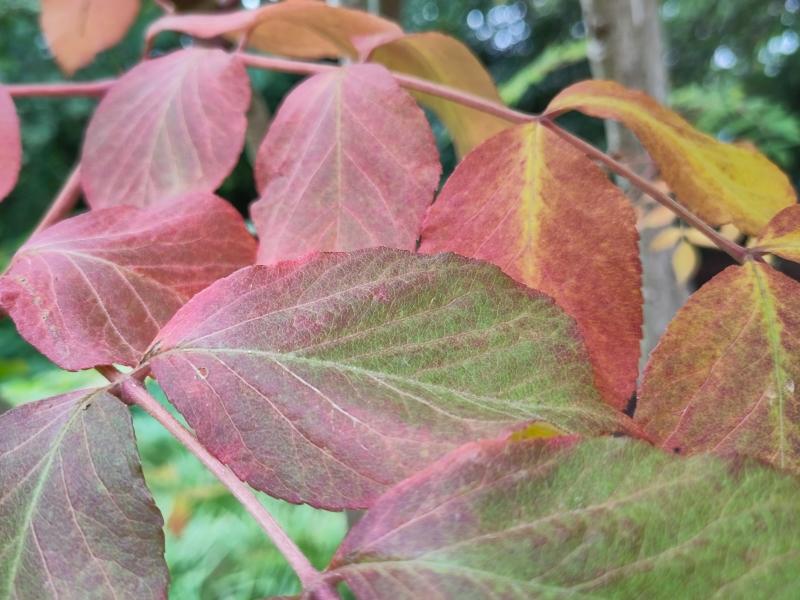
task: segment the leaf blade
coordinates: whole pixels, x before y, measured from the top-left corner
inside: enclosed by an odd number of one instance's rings
[[[798,335],[797,300],[800,284],[765,265],[749,263],[741,267],[731,266],[702,287],[679,312],[651,357],[644,374],[635,418],[664,449],[684,453],[711,452],[748,455],[796,472],[800,463],[798,448],[797,396],[794,387],[800,373],[795,358],[800,350],[796,340]]]
[[[22,599],[54,596],[72,598],[95,596],[118,597],[165,598],[168,579],[167,569],[163,557],[163,520],[142,478],[129,413],[121,402],[103,390],[83,390],[24,405],[0,416],[0,479],[4,493],[0,507],[0,594]]]
[[[661,170],[661,175],[680,201],[712,225],[734,224],[746,233],[758,234],[774,215],[782,209],[796,202],[795,193],[786,175],[759,152],[747,147],[721,143],[695,129],[680,116],[659,104],[644,93],[628,89],[614,82],[596,80],[580,82],[562,91],[549,105],[546,114],[552,117],[570,110],[578,110],[592,116],[621,121],[634,132]]]
[[[639,442],[608,438],[583,441],[561,438],[510,443],[503,439],[468,444],[387,492],[347,536],[329,567],[328,580],[344,580],[360,599],[435,597],[439,598],[636,597],[671,598],[685,593],[708,598],[715,593],[740,595],[778,594],[791,587],[798,553],[793,544],[796,526],[791,507],[798,483],[752,463],[736,468],[708,456],[679,460]]]
[[[0,304],[14,320],[21,335],[62,368],[76,370],[112,363],[135,365],[160,329],[187,299],[217,279],[255,261],[255,242],[238,214],[229,204],[210,194],[193,194],[177,207],[167,206],[144,209],[120,207],[91,211],[55,225],[32,237],[17,253],[8,271],[0,280]]]
[[[125,205],[144,207],[192,192],[210,192],[216,189],[233,168],[243,148],[246,128],[246,113],[251,95],[248,75],[240,60],[220,50],[190,48],[141,63],[122,76],[102,99],[89,124],[82,152],[81,180],[87,201],[92,208]]]
[[[800,263],[800,211],[798,206],[791,206],[781,211],[773,218],[759,237],[756,244],[756,249],[777,255],[785,259]]]
[[[515,284],[492,267],[453,256],[425,257],[401,251],[378,249],[345,254],[321,254],[296,262],[242,270],[193,298],[161,332],[149,364],[160,384],[209,449],[252,486],[288,500],[330,508],[367,507],[378,492],[461,442],[494,432],[518,429],[533,421],[546,421],[565,431],[602,432],[625,426],[625,419],[597,400],[581,344],[570,321],[545,297]]]
[[[313,251],[346,251],[375,246],[384,246],[411,249],[415,247],[425,210],[432,200],[441,169],[432,133],[422,111],[380,65],[355,65],[308,79],[291,93],[279,110],[259,150],[256,162],[256,180],[263,197],[250,207],[253,220],[260,235],[259,262],[265,264],[296,258]],[[403,142],[398,144],[397,131],[404,131]],[[307,119],[310,111],[316,112],[313,120]]]
[[[123,37],[133,23],[139,10],[139,0],[118,0],[114,2],[103,0],[42,0],[40,22],[49,47],[62,70],[70,76],[80,68],[89,64],[98,53],[117,44]]]
[[[635,387],[642,322],[641,272],[634,212],[621,192],[584,156],[547,129],[533,122],[506,130],[483,143],[460,163],[426,216],[420,249],[424,253],[450,251],[494,263],[519,282],[549,294],[577,321],[595,367],[596,383],[606,401],[618,408],[624,407]],[[587,189],[595,196],[587,197]]]
[[[20,124],[13,99],[7,89],[0,85],[0,203],[13,190],[18,178],[21,166],[22,154]]]
[[[455,38],[436,32],[424,32],[405,35],[381,44],[370,51],[369,59],[382,64],[390,70],[412,75],[474,94],[498,103],[502,103],[496,87],[490,75],[470,50]],[[510,122],[474,109],[424,93],[412,92],[414,97],[433,110],[449,130],[459,156],[463,156],[476,146],[498,132],[511,126]]]

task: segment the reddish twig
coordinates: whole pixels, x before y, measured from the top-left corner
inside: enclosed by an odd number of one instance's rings
[[[534,120],[535,116],[515,110],[488,99],[450,87],[434,83],[430,81],[400,73],[392,72],[392,76],[402,87],[415,91],[430,94],[484,112],[515,123],[528,122]],[[268,57],[241,52],[236,54],[246,65],[256,68],[281,72],[309,75],[333,71],[341,67],[334,65]]]
[[[257,498],[251,489],[244,483],[226,466],[215,457],[148,392],[142,383],[133,377],[127,377],[112,366],[101,366],[96,369],[110,381],[117,384],[118,392],[126,403],[138,406],[155,419],[186,448],[200,460],[205,467],[209,469],[253,517],[284,556],[297,574],[305,590],[315,590],[322,582],[319,572],[314,567]],[[324,589],[319,596],[325,600],[337,596],[325,595]]]
[[[98,97],[104,95],[115,82],[115,79],[106,79],[91,82],[32,84],[16,84],[4,85],[4,89],[8,91],[12,97],[18,98],[29,97],[62,97],[81,96]]]
[[[79,199],[81,194],[80,179],[80,165],[78,165],[72,171],[59,193],[42,219],[34,230],[32,236],[67,217],[69,213],[73,210]]]

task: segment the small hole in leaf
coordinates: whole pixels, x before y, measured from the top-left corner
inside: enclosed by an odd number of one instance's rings
[[[676,454],[680,454],[681,450],[681,448],[679,447],[675,447],[674,446],[673,451]]]
[[[197,369],[199,376],[203,379],[207,378],[208,374],[208,369],[204,367],[201,367]]]

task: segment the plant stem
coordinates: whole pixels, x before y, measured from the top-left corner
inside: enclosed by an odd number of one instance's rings
[[[750,258],[756,258],[757,254],[725,238],[700,218],[667,194],[659,190],[650,182],[619,162],[580,138],[564,130],[549,118],[530,114],[512,109],[492,100],[419,78],[392,71],[392,75],[403,88],[436,96],[515,123],[537,121],[591,158],[603,163],[613,172],[626,179],[632,184],[672,211],[686,222],[703,233],[737,262],[741,263]],[[308,75],[330,72],[341,68],[337,65],[269,57],[238,51],[233,54],[250,67],[280,72]],[[101,95],[113,84],[115,80],[101,80],[96,82],[77,84],[6,85],[12,96],[46,96]]]
[[[34,84],[17,84],[5,85],[4,88],[9,92],[12,97],[58,97],[81,96],[99,97],[105,94],[111,86],[115,83],[116,79],[107,79],[89,82]]]
[[[120,393],[126,403],[138,406],[159,422],[185,447],[200,460],[205,467],[209,469],[245,508],[263,529],[297,574],[305,590],[315,590],[321,583],[320,574],[256,497],[252,490],[227,467],[216,458],[154,398],[148,392],[142,383],[134,378],[125,376],[112,366],[101,366],[96,369],[110,381],[117,384]]]
[[[80,165],[77,165],[72,171],[58,194],[48,210],[42,219],[34,230],[32,235],[35,235],[48,227],[64,219],[76,205],[81,195],[80,178]]]
[[[558,135],[564,140],[583,152],[589,157],[603,163],[613,172],[626,179],[636,187],[673,212],[690,225],[699,230],[715,243],[718,248],[726,252],[735,260],[741,264],[752,254],[747,249],[724,237],[700,218],[670,196],[660,190],[646,179],[640,176],[626,166],[580,138],[563,129],[547,117],[540,117],[538,122]]]
[[[515,123],[520,123],[534,120],[535,116],[512,109],[492,100],[419,78],[396,72],[390,72],[394,78],[401,87],[415,91],[425,93],[456,102],[464,106],[484,112]],[[246,65],[256,68],[282,72],[310,75],[338,70],[339,66],[331,64],[325,64],[268,57],[241,52],[236,54]]]

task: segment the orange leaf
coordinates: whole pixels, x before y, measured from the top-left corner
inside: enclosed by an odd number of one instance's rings
[[[642,320],[641,273],[634,211],[622,193],[584,155],[544,127],[531,123],[510,128],[484,142],[464,158],[448,181],[435,204],[429,209],[422,235],[421,251],[427,253],[451,251],[494,263],[518,281],[551,295],[577,322],[594,365],[596,385],[611,405],[624,408],[635,384]]]
[[[698,131],[677,114],[662,106],[644,93],[631,90],[611,81],[584,81],[571,86],[560,93],[549,105],[547,113],[551,117],[570,110],[578,110],[592,116],[621,121],[634,132],[659,166],[662,176],[681,202],[714,226],[732,222],[746,233],[757,234],[778,211],[796,202],[794,191],[786,175],[763,155],[749,148],[720,142]]]
[[[149,42],[162,31],[179,31],[196,37],[207,38],[250,31],[249,45],[261,51],[304,59],[312,59],[344,57],[357,58],[362,44],[369,44],[368,40],[375,36],[401,35],[402,31],[397,24],[362,11],[335,7],[313,0],[296,0],[265,6],[259,9],[238,11],[220,15],[171,15],[155,21],[149,28],[146,36]]]
[[[467,47],[459,41],[449,36],[436,32],[427,32],[406,35],[382,44],[372,50],[370,60],[383,64],[389,69],[442,84],[501,103],[500,97],[491,76]],[[452,137],[458,154],[462,156],[489,137],[510,126],[509,122],[499,118],[432,95],[414,92],[414,96],[421,102],[432,109],[447,127]]]
[[[124,36],[134,21],[139,9],[139,0],[41,0],[41,27],[51,50],[62,70],[70,75],[93,60],[96,54],[118,43]]]
[[[800,284],[765,265],[750,262],[742,266],[729,267],[696,292],[679,312],[651,357],[644,376],[635,417],[665,449],[686,454],[714,451],[749,455],[800,472],[800,407],[794,385],[800,376],[800,363],[796,358],[800,353]]]
[[[791,261],[800,262],[800,205],[794,205],[782,211],[772,219],[756,243],[756,247],[760,250],[774,254]]]

